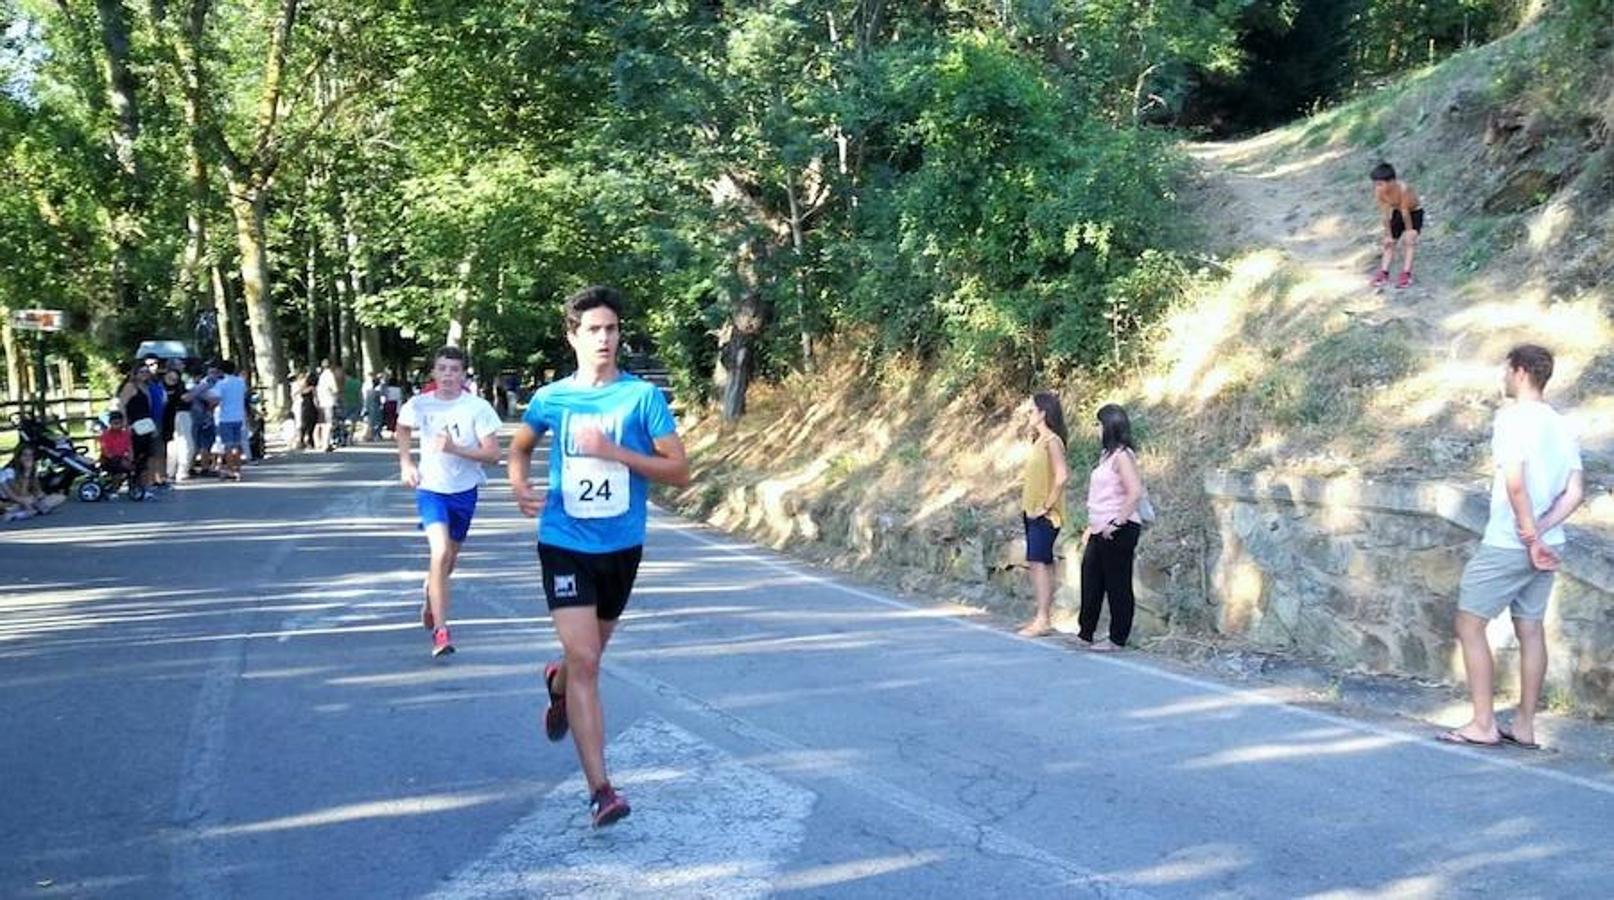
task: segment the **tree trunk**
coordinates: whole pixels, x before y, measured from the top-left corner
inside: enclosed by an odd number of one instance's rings
[[[361,331],[361,360],[364,371],[364,378],[381,372],[384,365],[380,329],[370,326],[362,326]]]
[[[183,85],[183,105],[187,136],[187,177],[189,192],[189,207],[187,211],[187,244],[183,254],[174,295],[193,317],[208,304],[207,245],[206,222],[210,197],[209,177],[204,147],[201,70],[196,55],[209,6],[208,0],[192,0],[181,32],[183,39],[170,31],[167,41],[170,62],[178,67]],[[152,15],[160,29],[167,27],[166,4],[153,2]]]
[[[333,294],[327,298],[325,308],[325,316],[327,327],[327,333],[326,350],[324,358],[334,363],[340,363],[340,356],[341,352],[339,312],[344,284],[338,279],[332,283]]]
[[[140,131],[135,77],[130,64],[129,29],[121,0],[97,0],[96,5],[102,49],[101,74],[111,115],[110,150],[118,170],[118,181],[111,189],[114,287],[119,310],[130,310],[139,306],[139,292],[135,277],[138,267],[138,245],[140,225],[140,170],[136,149]]]
[[[758,287],[755,262],[759,254],[767,253],[765,247],[759,250],[760,240],[746,240],[737,253],[736,269],[742,292],[718,334],[720,348],[713,379],[722,396],[722,416],[725,421],[735,421],[744,415],[749,381],[755,369],[754,351],[755,341],[762,333],[767,317],[767,311]]]
[[[187,242],[184,249],[173,295],[192,318],[205,306],[207,291],[204,281],[206,242],[206,214],[208,202],[208,179],[206,165],[194,131],[188,146],[187,172],[190,192],[187,214]],[[192,101],[186,100],[186,119],[194,127],[196,111]]]
[[[361,342],[353,305],[353,297],[350,288],[347,297],[341,308],[341,318],[345,340],[343,348],[344,370],[352,374],[361,364]]]
[[[347,264],[347,274],[353,299],[354,319],[357,335],[357,349],[356,356],[363,370],[362,375],[367,377],[381,371],[384,365],[380,329],[363,323],[357,316],[357,308],[362,298],[368,297],[369,287],[367,267],[365,261],[363,244],[352,214],[353,207],[350,196],[344,192],[342,196],[343,218]]]
[[[278,326],[269,291],[269,274],[265,233],[266,201],[265,191],[259,185],[239,182],[232,178],[230,187],[232,211],[235,217],[244,304],[251,337],[256,387],[268,401],[270,418],[276,422],[285,417],[289,407],[287,369]]]
[[[219,358],[224,359],[239,360],[241,347],[236,339],[235,324],[222,264],[216,263],[210,267],[211,277],[213,307],[216,319],[219,345]]]
[[[7,319],[0,327],[0,340],[4,349],[7,399],[14,402],[21,400],[24,396],[23,389],[25,361],[17,342],[15,332]]]
[[[474,257],[468,254],[461,262],[458,268],[458,279],[455,294],[454,306],[451,312],[446,339],[447,346],[462,347],[467,335],[467,328],[471,305],[472,293],[470,278]]]
[[[305,265],[305,351],[304,362],[307,367],[313,367],[318,357],[318,234],[310,236]]]
[[[785,184],[790,216],[790,229],[794,253],[795,269],[794,277],[796,297],[800,348],[803,371],[811,375],[814,369],[813,347],[808,318],[803,223],[803,214],[792,177],[786,179]]]
[[[337,277],[331,280],[333,289],[331,298],[332,350],[330,358],[333,364],[346,367],[347,363],[346,357],[349,344],[347,330],[349,319],[345,311],[351,303],[345,279]]]

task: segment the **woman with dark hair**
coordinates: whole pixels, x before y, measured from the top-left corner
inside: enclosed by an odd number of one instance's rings
[[[125,421],[129,424],[132,434],[134,479],[138,487],[143,488],[149,486],[149,465],[161,427],[153,418],[153,410],[149,390],[152,372],[142,363],[136,363],[130,368],[127,378],[120,387],[117,395]]]
[[[1030,637],[1046,635],[1052,630],[1051,617],[1055,570],[1054,545],[1067,516],[1064,488],[1069,478],[1065,447],[1068,435],[1059,398],[1051,392],[1038,392],[1022,405],[1032,444],[1024,469],[1022,499],[1023,522],[1026,536],[1026,553],[1036,607],[1033,619],[1019,630],[1019,634]]]
[[[298,449],[315,449],[315,430],[318,423],[318,411],[315,400],[315,393],[318,374],[310,368],[295,383],[298,396],[298,407],[296,413],[299,434]]]
[[[1134,558],[1143,523],[1138,511],[1144,496],[1128,417],[1121,405],[1107,404],[1097,412],[1102,451],[1090,478],[1087,505],[1089,522],[1082,538],[1086,541],[1081,564],[1081,600],[1078,637],[1094,651],[1114,651],[1125,646],[1129,638],[1135,606],[1132,578]],[[1109,599],[1110,627],[1108,640],[1094,642],[1095,631],[1105,599]]]
[[[152,476],[156,486],[166,488],[171,468],[168,463],[169,444],[174,440],[178,427],[178,416],[184,410],[181,398],[184,393],[184,387],[179,370],[167,367],[162,372],[157,383],[163,398],[162,409],[157,415],[160,427],[159,440],[155,442],[154,452],[156,456]]]

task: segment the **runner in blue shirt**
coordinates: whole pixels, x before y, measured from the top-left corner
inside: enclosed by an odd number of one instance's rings
[[[567,338],[577,356],[577,373],[536,391],[512,441],[507,472],[522,513],[539,517],[538,550],[545,594],[564,657],[546,666],[544,676],[551,700],[544,719],[549,740],[560,741],[570,727],[587,782],[594,826],[605,826],[629,814],[630,806],[610,785],[605,769],[603,712],[598,692],[600,657],[629,599],[641,557],[646,530],[648,488],[651,481],[682,486],[690,483],[689,463],[672,414],[659,388],[617,368],[623,298],[612,288],[594,285],[570,296],[565,303]],[[529,485],[530,458],[540,436],[553,433],[547,489],[541,494]]]

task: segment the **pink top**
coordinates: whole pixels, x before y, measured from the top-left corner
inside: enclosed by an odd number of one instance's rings
[[[1100,527],[1118,517],[1126,504],[1126,490],[1120,474],[1114,463],[1114,454],[1105,454],[1093,470],[1090,478],[1087,505],[1090,527]],[[1135,508],[1126,521],[1142,523]],[[1130,450],[1122,450],[1128,454],[1132,455]]]

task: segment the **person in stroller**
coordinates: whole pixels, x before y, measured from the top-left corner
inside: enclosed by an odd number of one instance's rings
[[[121,412],[113,411],[108,414],[108,426],[98,437],[100,455],[99,468],[103,476],[103,487],[107,495],[115,493],[125,482],[129,482],[137,471],[133,448],[133,436]],[[131,492],[135,487],[131,483]]]

